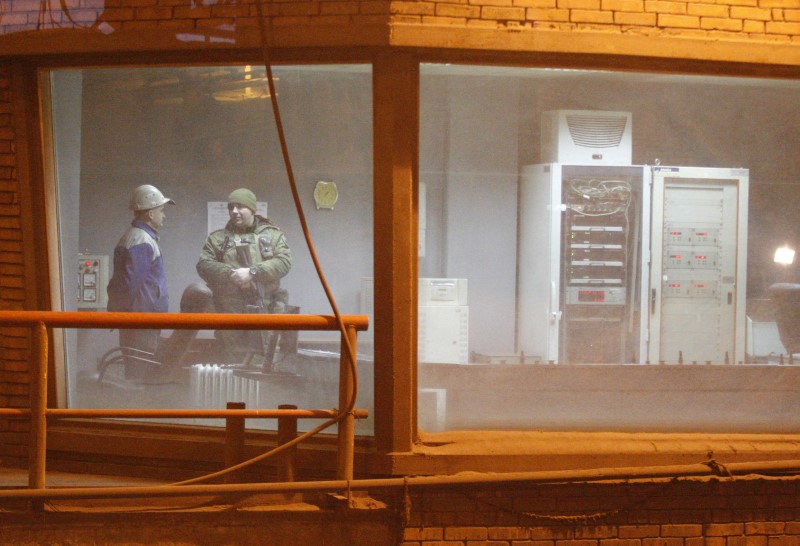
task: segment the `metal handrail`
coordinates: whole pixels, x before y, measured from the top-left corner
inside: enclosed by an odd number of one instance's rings
[[[165,313],[88,313],[64,311],[0,311],[0,327],[26,327],[32,330],[32,354],[30,408],[0,408],[0,417],[29,417],[31,421],[29,453],[29,489],[44,490],[45,484],[47,417],[87,417],[91,418],[122,417],[134,418],[245,417],[339,418],[338,440],[337,479],[349,480],[353,478],[354,438],[354,419],[366,416],[366,410],[353,410],[344,416],[338,410],[258,409],[194,410],[172,409],[81,409],[47,408],[48,340],[48,328],[117,328],[140,329],[185,329],[190,330],[213,329],[316,330],[341,331],[336,316],[320,315],[273,314]],[[339,399],[341,404],[352,397],[356,354],[340,350]],[[368,317],[363,315],[342,315],[342,346],[348,340],[355,349],[357,332],[368,329]]]

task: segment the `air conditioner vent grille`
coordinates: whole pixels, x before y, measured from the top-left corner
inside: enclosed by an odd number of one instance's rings
[[[575,114],[568,114],[566,117],[568,129],[573,142],[578,146],[596,148],[611,148],[619,146],[624,135],[628,119],[624,116],[598,116]]]

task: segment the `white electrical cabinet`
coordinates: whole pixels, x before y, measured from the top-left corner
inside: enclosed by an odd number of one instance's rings
[[[653,191],[652,234],[652,253],[649,318],[650,322],[649,360],[653,362],[734,364],[743,362],[745,357],[746,320],[745,316],[748,196],[749,173],[748,169],[652,166]]]
[[[644,166],[620,165],[570,165],[548,163],[523,167],[520,181],[519,202],[517,351],[529,358],[550,362],[611,363],[641,362],[646,356],[647,269],[649,229],[649,168]]]
[[[466,364],[468,360],[469,309],[467,299],[467,279],[443,278],[420,278],[418,288],[419,311],[418,328],[418,361],[428,363]]]
[[[467,278],[419,278],[418,283],[418,361],[426,363],[467,364],[469,357],[469,309],[467,297]],[[371,325],[374,317],[374,278],[364,277],[361,281],[361,313],[369,315]]]

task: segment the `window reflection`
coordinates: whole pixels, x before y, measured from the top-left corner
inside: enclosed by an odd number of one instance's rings
[[[424,430],[497,429],[712,431],[781,431],[797,429],[798,419],[789,409],[797,403],[795,364],[779,334],[777,305],[768,287],[794,273],[772,260],[776,248],[799,237],[796,215],[785,205],[800,196],[793,174],[797,160],[788,150],[798,128],[793,108],[800,86],[794,81],[424,64],[421,70],[420,212],[419,421]],[[437,287],[464,287],[465,295],[456,288],[436,299]]]
[[[108,282],[126,262],[114,259],[115,248],[134,218],[128,202],[135,188],[150,184],[177,203],[168,205],[149,239],[123,245],[129,258],[137,243],[146,242],[147,257],[159,254],[169,295],[168,312],[235,311],[226,299],[206,268],[200,276],[196,267],[212,233],[218,234],[207,252],[221,251],[220,263],[233,271],[243,270],[234,280],[253,289],[253,312],[332,313],[311,261],[296,213],[277,136],[263,67],[244,66],[129,68],[55,71],[51,73],[63,298],[62,309],[90,312],[106,311]],[[291,332],[258,337],[253,345],[222,343],[220,332],[202,331],[181,340],[181,332],[161,331],[159,340],[142,353],[116,352],[118,333],[100,330],[79,330],[66,333],[67,396],[70,407],[224,407],[226,401],[245,401],[250,408],[291,404],[310,409],[335,407],[338,403],[339,334],[335,332]],[[360,279],[372,274],[372,192],[371,77],[368,65],[284,66],[275,68],[275,83],[296,181],[318,255],[342,313],[359,314]],[[358,349],[362,386],[358,406],[372,410],[372,348],[365,335]],[[336,183],[341,193],[334,207],[315,207],[314,190],[320,180]],[[243,189],[235,200],[263,230],[225,228],[244,214],[228,204],[236,190]],[[246,245],[246,264],[227,260]],[[371,420],[358,422],[357,434],[372,433]],[[274,422],[249,421],[247,426],[274,427]],[[278,274],[271,265],[280,258],[284,266]],[[317,425],[306,420],[299,425],[304,429]],[[79,283],[73,282],[77,264]]]

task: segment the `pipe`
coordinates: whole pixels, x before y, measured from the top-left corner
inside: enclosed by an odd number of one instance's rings
[[[256,418],[270,418],[289,417],[319,419],[337,417],[340,413],[336,410],[273,409],[245,409],[241,410],[205,409],[103,409],[83,408],[77,409],[55,408],[45,409],[45,415],[49,417],[62,418],[220,418],[233,417]],[[16,408],[0,408],[0,417],[25,418],[31,416],[31,410]],[[352,411],[356,418],[367,418],[369,412],[365,409],[357,409]]]
[[[347,413],[338,423],[337,469],[336,478],[340,480],[352,480],[354,469],[355,419],[349,408],[354,407],[357,389],[353,372],[354,364],[351,360],[351,355],[342,350],[340,358],[339,397],[339,408],[344,408]],[[356,344],[356,330],[351,326],[346,326],[346,332],[342,334],[341,343],[343,347],[348,343],[354,348]]]
[[[358,491],[401,489],[411,487],[442,486],[467,486],[521,482],[534,483],[589,482],[611,480],[649,479],[699,476],[715,476],[732,477],[736,475],[793,472],[800,472],[800,460],[770,461],[721,464],[711,460],[704,463],[666,466],[634,467],[501,473],[472,473],[464,475],[438,476],[419,476],[395,478],[277,483],[195,485],[176,486],[108,487],[97,487],[0,490],[0,499],[62,499],[170,497],[213,495],[250,494],[290,492]]]
[[[29,479],[29,488],[34,489],[45,488],[46,447],[47,431],[46,411],[47,407],[48,337],[45,324],[41,321],[36,323],[32,330],[33,350],[37,364],[31,371],[32,380],[30,387],[30,412],[31,422],[30,426]]]
[[[278,479],[282,482],[291,482],[295,481],[296,475],[296,461],[297,447],[287,448],[281,455],[278,467]],[[298,425],[297,418],[288,416],[278,418],[277,443],[281,445],[291,442],[297,437]],[[296,409],[296,406],[290,404],[278,405],[278,409]]]
[[[245,418],[238,416],[228,416],[226,419],[224,453],[224,467],[231,467],[244,461],[245,441]],[[243,474],[239,473],[231,473],[224,476],[225,483],[235,483],[242,480]],[[226,409],[233,410],[245,409],[245,402],[227,402]]]
[[[55,328],[76,328],[191,329],[202,330],[239,329],[294,330],[340,330],[336,317],[327,315],[273,314],[232,314],[210,313],[128,313],[118,312],[88,313],[64,311],[0,311],[0,326],[32,326],[41,322]],[[341,318],[344,324],[353,326],[357,331],[367,330],[369,321],[367,315],[343,315]]]

